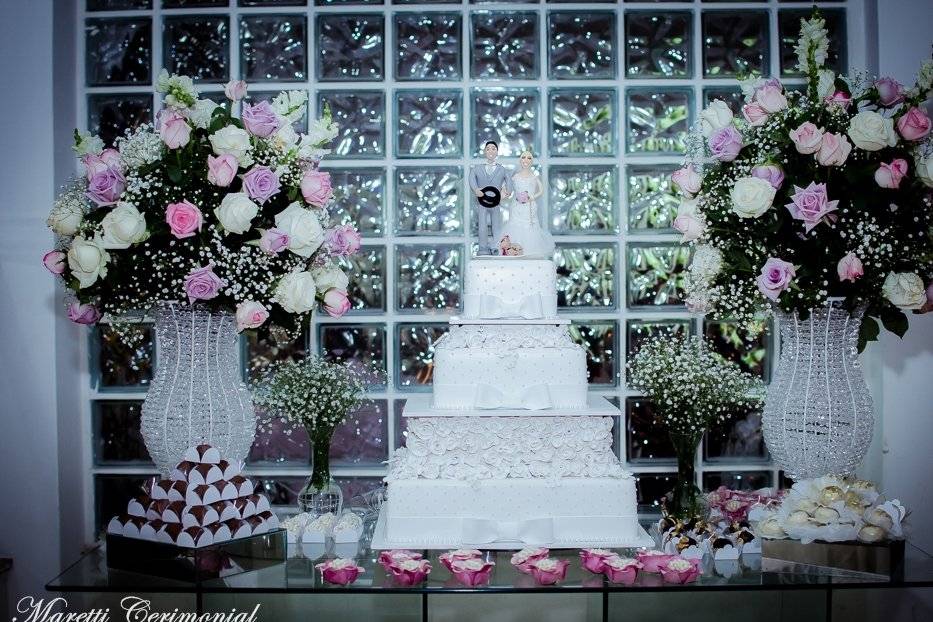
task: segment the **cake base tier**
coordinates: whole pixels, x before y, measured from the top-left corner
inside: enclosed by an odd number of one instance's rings
[[[510,479],[469,482],[450,480],[398,480],[389,482],[388,497],[381,509],[372,544],[373,549],[404,548],[438,549],[451,548],[518,549],[530,546],[544,546],[552,548],[607,547],[652,547],[654,542],[637,521],[634,477],[618,478],[568,478],[557,480]]]

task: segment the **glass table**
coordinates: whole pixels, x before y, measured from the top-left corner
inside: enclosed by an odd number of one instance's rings
[[[357,545],[290,545],[288,560],[259,570],[195,583],[108,569],[103,546],[86,554],[47,584],[47,590],[64,594],[72,612],[107,607],[119,613],[121,599],[128,595],[151,600],[151,611],[236,612],[252,611],[259,604],[257,620],[399,620],[403,621],[468,620],[648,620],[753,620],[763,622],[786,620],[898,620],[897,608],[924,612],[933,599],[933,557],[908,543],[903,578],[891,579],[886,576],[806,565],[747,555],[736,561],[703,560],[703,573],[695,584],[677,585],[663,584],[659,575],[641,574],[633,586],[616,585],[581,568],[577,550],[553,551],[552,556],[572,560],[565,581],[553,586],[540,586],[510,565],[511,552],[491,551],[485,553],[496,565],[489,584],[471,589],[458,583],[436,558],[441,551],[422,551],[434,567],[424,584],[414,587],[401,587],[375,562],[379,553],[369,549],[365,541]],[[353,585],[342,587],[324,583],[313,565],[332,556],[354,557],[366,570]]]

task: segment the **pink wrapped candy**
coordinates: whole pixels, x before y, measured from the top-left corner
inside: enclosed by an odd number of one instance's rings
[[[357,565],[352,559],[337,558],[316,565],[315,568],[321,572],[323,580],[326,582],[338,585],[347,585],[355,582],[361,572],[365,572],[364,568]]]

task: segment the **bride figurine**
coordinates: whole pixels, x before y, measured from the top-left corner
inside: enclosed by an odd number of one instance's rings
[[[541,258],[552,258],[555,246],[553,239],[549,232],[540,226],[537,200],[543,195],[543,187],[538,175],[532,171],[533,155],[528,149],[521,153],[519,160],[519,171],[512,176],[513,201],[508,207],[508,222],[500,228],[499,255]]]

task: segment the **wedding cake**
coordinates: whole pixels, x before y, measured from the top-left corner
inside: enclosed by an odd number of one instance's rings
[[[635,480],[621,465],[612,450],[612,417],[620,413],[607,399],[587,394],[586,352],[571,340],[568,320],[557,317],[556,268],[550,259],[484,256],[475,258],[467,264],[463,315],[450,319],[451,329],[435,346],[433,395],[409,398],[403,413],[407,423],[407,444],[395,452],[386,478],[387,492],[373,540],[373,548],[440,548],[474,546],[485,548],[520,548],[530,545],[571,548],[585,546],[649,546],[653,543],[637,522]]]

